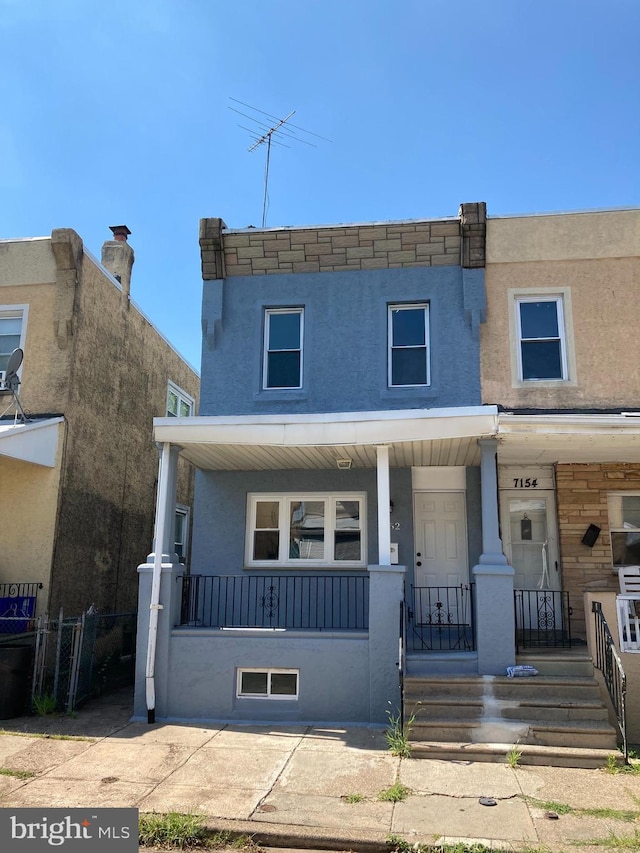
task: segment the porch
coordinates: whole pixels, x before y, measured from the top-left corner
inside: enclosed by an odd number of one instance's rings
[[[177,579],[181,586],[179,626],[194,628],[241,629],[265,629],[283,631],[369,631],[369,575],[332,575],[307,573],[251,576],[184,574]],[[408,652],[476,652],[475,629],[474,584],[461,584],[453,587],[427,587],[405,586],[404,609],[404,644]],[[568,593],[561,591],[516,589],[514,593],[515,644],[518,651],[571,648],[571,610]]]

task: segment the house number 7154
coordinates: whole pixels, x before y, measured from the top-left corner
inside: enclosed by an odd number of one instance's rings
[[[514,478],[513,481],[514,488],[536,488],[538,484],[537,478]]]

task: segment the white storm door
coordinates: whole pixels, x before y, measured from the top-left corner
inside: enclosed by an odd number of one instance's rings
[[[555,496],[553,492],[537,492],[533,495],[524,495],[520,492],[510,491],[502,491],[501,496],[501,529],[504,549],[507,557],[515,572],[514,579],[514,590],[561,590],[561,583],[558,556],[557,529],[555,511]]]
[[[415,587],[455,587],[468,582],[468,565],[465,496],[464,492],[415,492],[414,500],[415,557],[414,582]]]

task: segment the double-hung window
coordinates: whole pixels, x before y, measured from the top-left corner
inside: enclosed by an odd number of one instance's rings
[[[263,389],[302,389],[304,308],[283,308],[281,309],[269,309],[265,311],[263,368]]]
[[[194,413],[195,399],[169,380],[168,386],[167,399],[167,416],[174,417],[191,417]]]
[[[179,557],[181,563],[186,564],[189,527],[189,508],[185,506],[176,506],[174,522],[175,523],[174,536],[174,551]]]
[[[25,313],[26,309],[22,308],[4,307],[0,306],[0,379],[4,379],[11,354],[16,348],[20,347],[24,348],[24,337]]]
[[[278,565],[289,568],[312,566],[342,567],[346,566],[361,567],[365,565],[366,543],[365,514],[365,495],[360,493],[310,493],[306,494],[253,494],[248,497],[248,519],[246,549],[246,565],[251,566],[271,566]]]
[[[640,492],[630,494],[608,494],[608,507],[613,567],[615,571],[620,567],[640,565]]]
[[[548,380],[568,380],[564,316],[562,297],[544,298],[533,296],[516,298],[516,319],[518,334],[519,379],[523,381]]]
[[[425,304],[390,305],[388,311],[388,387],[401,387],[426,386],[430,385],[429,354],[429,305]]]

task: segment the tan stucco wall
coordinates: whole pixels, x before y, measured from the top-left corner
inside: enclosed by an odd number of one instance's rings
[[[51,468],[20,461],[0,455],[0,518],[2,522],[2,531],[0,535],[0,583],[26,582],[43,583],[43,588],[38,591],[37,615],[46,610],[49,592],[49,578],[53,555],[53,546],[57,512],[58,494],[64,446],[65,425],[61,423],[58,428],[58,441],[55,467]]]
[[[0,240],[0,287],[27,284],[34,284],[54,282],[56,277],[56,268],[48,237],[21,240]]]
[[[200,380],[138,310],[130,306],[118,287],[104,274],[101,267],[84,254],[76,297],[70,391],[67,411],[69,423],[68,452],[69,464],[65,470],[52,589],[52,604],[63,598],[80,610],[95,602],[103,610],[134,610],[137,594],[137,567],[151,550],[158,456],[152,437],[152,417],[166,414],[167,383],[170,379],[197,399]],[[193,475],[190,466],[184,463],[177,502],[192,504]]]
[[[596,649],[594,633],[594,618],[591,612],[591,605],[593,601],[599,601],[617,650],[619,652],[622,664],[627,680],[626,713],[627,737],[629,745],[640,745],[640,653],[620,653],[615,597],[615,592],[598,591],[585,594],[585,612],[591,615],[587,622],[587,638],[589,651],[595,661]]]
[[[570,260],[627,257],[638,257],[640,253],[640,209],[576,213],[568,213],[487,219],[487,264],[551,260]]]
[[[640,337],[636,334],[634,308],[640,286],[640,211],[489,220],[487,231],[488,262],[486,267],[487,321],[481,329],[481,369],[483,402],[500,404],[510,407],[569,408],[574,407],[638,407],[636,366],[640,361]],[[515,374],[514,305],[512,291],[527,290],[549,294],[564,293],[569,357],[569,381],[556,383],[529,382],[520,388]]]
[[[0,277],[0,305],[29,304],[20,400],[28,413],[61,413],[66,417],[67,439],[59,493],[45,500],[57,520],[49,532],[56,545],[46,564],[52,566],[50,612],[56,612],[62,602],[67,613],[78,613],[94,602],[102,611],[135,610],[137,598],[137,567],[151,550],[158,457],[152,434],[152,417],[166,415],[167,384],[170,379],[198,401],[199,377],[126,297],[112,278],[83,249],[82,242],[73,231],[54,232],[51,240],[0,242],[0,258],[10,258]],[[188,463],[180,463],[178,502],[191,507],[193,500],[193,472]],[[24,468],[13,468],[6,473],[18,491]]]

